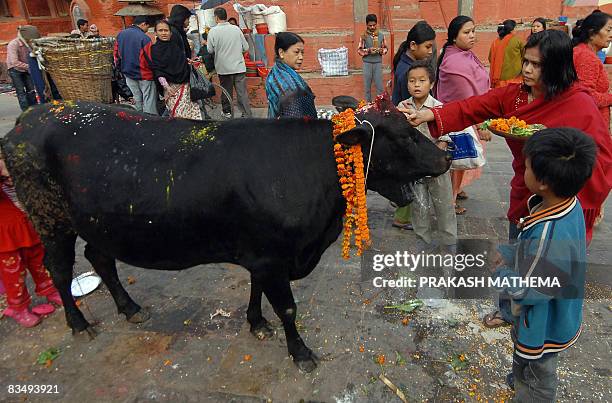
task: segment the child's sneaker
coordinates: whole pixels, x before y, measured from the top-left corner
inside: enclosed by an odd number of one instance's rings
[[[4,310],[3,314],[14,319],[17,323],[24,327],[28,328],[33,327],[37,325],[41,322],[41,318],[38,316],[32,313],[27,309],[17,310],[9,307]]]
[[[62,306],[63,304],[60,295],[58,291],[56,291],[51,294],[47,295],[46,298],[48,302],[53,303],[57,305]]]

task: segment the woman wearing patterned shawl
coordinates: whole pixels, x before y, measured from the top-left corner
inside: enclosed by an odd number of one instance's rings
[[[300,68],[303,62],[304,46],[304,41],[299,35],[289,32],[276,33],[275,47],[276,63],[269,73],[265,85],[269,105],[268,112],[268,118],[291,117],[309,117],[315,119],[317,114],[314,102],[315,96],[308,85],[296,70]]]

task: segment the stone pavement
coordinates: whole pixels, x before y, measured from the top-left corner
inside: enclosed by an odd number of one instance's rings
[[[32,329],[21,329],[9,319],[0,320],[0,401],[49,401],[55,399],[70,402],[97,401],[248,402],[270,401],[289,402],[362,402],[401,401],[378,377],[382,374],[402,391],[410,402],[505,401],[512,395],[503,382],[511,367],[511,343],[508,329],[490,330],[483,327],[480,318],[494,307],[492,300],[434,300],[410,314],[397,314],[383,307],[415,297],[414,289],[402,294],[392,289],[373,290],[359,258],[340,259],[341,247],[338,241],[330,247],[311,276],[292,284],[298,307],[298,326],[305,341],[323,360],[313,374],[301,374],[287,356],[283,331],[269,304],[264,301],[264,315],[276,326],[277,334],[272,340],[258,341],[250,335],[245,319],[249,296],[249,275],[242,267],[226,264],[204,265],[180,272],[145,270],[118,263],[119,277],[135,300],[152,311],[152,319],[141,325],[128,324],[117,312],[111,297],[104,285],[81,300],[81,308],[89,321],[95,322],[100,335],[88,344],[74,339],[66,326],[62,309]],[[590,262],[588,278],[591,299],[585,303],[584,332],[577,345],[561,355],[559,401],[608,401],[612,394],[610,334],[612,320],[609,272],[612,253],[609,240],[612,232],[612,206],[608,206],[605,220],[598,228],[589,255]],[[467,189],[470,198],[463,203],[469,212],[458,218],[461,237],[487,239],[492,243],[506,237],[507,225],[505,219],[511,174],[511,157],[503,141],[496,137],[487,148],[488,162],[480,179]],[[414,233],[391,228],[393,210],[386,200],[374,193],[368,194],[373,250],[380,253],[413,249],[417,243]],[[7,386],[11,384],[57,384],[58,395],[8,395]],[[16,111],[9,98],[0,96],[0,137],[11,127]],[[52,347],[61,351],[49,367],[35,363],[40,353]],[[91,271],[79,242],[74,273]],[[219,308],[231,315],[211,317]],[[460,370],[456,365],[459,354],[463,359]]]

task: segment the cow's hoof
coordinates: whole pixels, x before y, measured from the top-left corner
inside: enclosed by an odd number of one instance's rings
[[[127,318],[127,321],[131,323],[136,324],[142,323],[150,319],[151,315],[148,309],[144,308],[141,308],[140,310],[131,316]]]
[[[75,331],[74,328],[72,332],[74,337],[78,342],[89,342],[93,340],[94,340],[98,333],[97,332],[92,325],[88,325],[84,330],[80,331]]]
[[[306,350],[302,356],[298,357],[295,356],[293,357],[295,365],[297,366],[299,370],[308,373],[312,372],[318,365],[319,359],[310,349],[306,348]]]
[[[259,340],[271,339],[274,335],[274,331],[267,320],[264,318],[256,326],[251,325],[250,332]]]

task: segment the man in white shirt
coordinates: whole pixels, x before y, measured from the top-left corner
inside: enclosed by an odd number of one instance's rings
[[[208,52],[214,55],[215,70],[219,76],[221,85],[233,98],[233,89],[236,89],[238,104],[242,112],[242,116],[251,117],[252,113],[250,107],[246,86],[246,66],[244,60],[243,53],[249,50],[249,46],[240,28],[227,22],[227,13],[225,9],[217,7],[214,11],[216,26],[212,28],[208,34],[208,39],[207,46]],[[226,116],[230,114],[231,108],[229,101],[222,97],[222,105],[223,111]]]

